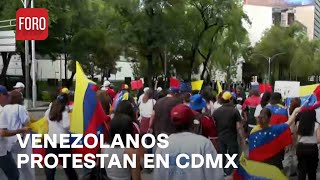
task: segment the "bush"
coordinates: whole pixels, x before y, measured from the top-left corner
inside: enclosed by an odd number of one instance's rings
[[[53,100],[53,94],[49,93],[51,92],[46,91],[42,91],[41,93],[41,97],[43,101],[50,102],[54,101]]]

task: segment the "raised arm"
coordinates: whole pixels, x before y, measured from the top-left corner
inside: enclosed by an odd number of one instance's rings
[[[293,111],[292,115],[291,115],[286,123],[290,126],[294,123],[297,116],[301,109],[300,107],[298,108],[297,108]]]

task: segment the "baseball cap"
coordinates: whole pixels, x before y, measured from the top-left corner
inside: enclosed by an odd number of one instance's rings
[[[111,85],[111,83],[110,82],[106,80],[106,82],[105,80],[102,86],[103,87],[107,87]]]
[[[129,86],[126,84],[122,84],[121,87],[122,90],[126,90],[129,89]]]
[[[178,94],[180,91],[180,89],[175,87],[170,87],[169,89],[169,93],[174,94]]]
[[[17,82],[15,86],[12,88],[16,88],[14,89],[19,88],[25,88],[25,85],[21,82]]]
[[[206,102],[202,97],[200,94],[197,94],[190,97],[190,108],[193,110],[200,110],[204,108],[205,106],[206,108]]]
[[[191,108],[186,105],[182,104],[179,104],[172,109],[171,114],[171,123],[174,125],[182,125],[190,123],[195,119],[195,115]]]
[[[69,89],[67,88],[62,88],[60,91],[61,94],[69,94]]]
[[[6,94],[8,94],[7,88],[4,86],[0,85],[0,94],[8,95]]]
[[[223,100],[227,101],[232,99],[232,94],[228,91],[227,91],[223,93],[222,98]]]

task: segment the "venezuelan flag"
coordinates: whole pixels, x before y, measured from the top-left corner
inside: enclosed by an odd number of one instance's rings
[[[221,93],[222,93],[223,89],[222,91],[222,87],[220,81],[217,80],[216,83],[217,83],[218,95]]]
[[[282,180],[286,180],[288,179],[277,167],[264,163],[254,161],[245,159],[243,155],[240,158],[240,164],[238,168],[233,175],[234,180]]]
[[[314,92],[318,86],[318,84],[312,84],[314,85],[301,86],[300,89],[300,97],[299,97],[301,101],[301,105],[305,107],[309,107],[313,105],[316,101],[317,103],[317,98]],[[285,101],[286,106],[288,107],[290,106],[290,102],[292,98],[287,98]]]
[[[265,108],[271,109],[270,110],[272,114],[271,116],[270,125],[272,125],[284,123],[288,121],[288,114],[287,110],[284,106],[280,105],[269,105]]]
[[[121,90],[116,96],[114,99],[112,107],[113,110],[115,110],[118,105],[121,101],[129,100],[129,92],[126,90]]]
[[[254,129],[251,133],[249,137],[249,159],[252,160],[262,162],[276,155],[277,154],[287,146],[291,144],[292,143],[291,132],[288,124],[281,124],[277,125],[274,125],[269,127],[265,129],[261,129],[258,125],[257,129]]]
[[[96,92],[98,89],[97,85],[92,81],[88,80],[79,63],[77,61],[76,66],[76,81],[74,101],[72,117],[70,124],[70,132],[73,133],[86,135],[89,134],[96,134],[98,135],[104,132],[103,124],[108,119],[101,105],[96,96]],[[85,148],[81,149],[76,149],[73,151],[78,151],[77,153],[87,154],[88,153],[96,154],[99,147],[97,146],[96,148],[92,149]],[[93,145],[93,139],[89,137],[88,143]]]

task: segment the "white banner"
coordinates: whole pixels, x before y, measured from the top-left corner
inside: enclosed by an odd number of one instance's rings
[[[275,84],[274,88],[274,92],[278,92],[281,93],[282,97],[285,98],[299,97],[300,95],[300,82],[294,81],[276,81]]]

